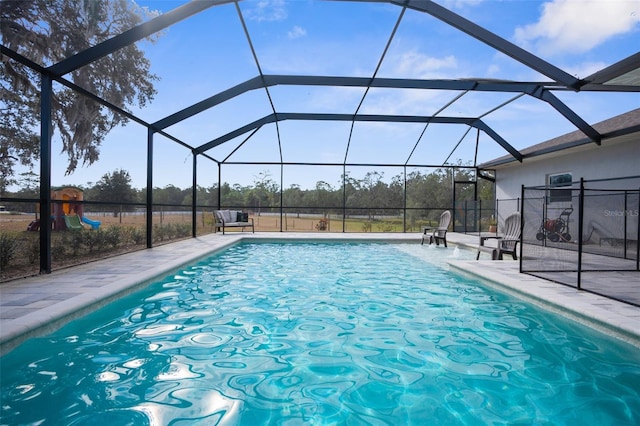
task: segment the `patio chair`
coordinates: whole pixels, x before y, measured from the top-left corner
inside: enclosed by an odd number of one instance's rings
[[[438,246],[442,241],[445,247],[447,246],[446,236],[451,219],[451,212],[447,210],[443,212],[440,216],[439,222],[437,227],[432,227],[426,226],[422,227],[422,236],[421,245],[423,245],[425,240],[426,236],[429,235],[429,244],[436,243]]]
[[[514,260],[517,260],[517,245],[520,239],[521,229],[521,217],[520,213],[513,213],[506,218],[504,223],[502,235],[500,236],[481,236],[476,259],[479,259],[481,252],[488,252],[492,255],[492,260],[503,260],[503,254],[510,254]],[[484,242],[488,239],[496,239],[497,243],[496,247],[484,246]]]

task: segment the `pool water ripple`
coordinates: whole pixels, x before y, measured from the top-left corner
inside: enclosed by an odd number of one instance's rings
[[[472,258],[474,254],[461,250],[388,244],[262,243],[237,245],[70,324],[50,336],[31,340],[0,359],[2,424],[119,424],[148,425],[163,424],[419,424],[640,424],[640,355],[633,347],[484,287],[481,283],[447,273],[446,259]],[[432,261],[427,263],[405,252],[425,249]]]

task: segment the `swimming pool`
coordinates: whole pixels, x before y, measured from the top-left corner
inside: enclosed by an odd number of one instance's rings
[[[640,420],[640,356],[636,348],[487,288],[479,282],[450,274],[444,266],[449,258],[473,258],[473,253],[452,249],[428,248],[432,264],[406,254],[416,245],[345,243],[241,243],[68,325],[52,335],[28,341],[0,359],[2,423],[105,424],[285,424],[485,424],[489,423],[634,424]]]

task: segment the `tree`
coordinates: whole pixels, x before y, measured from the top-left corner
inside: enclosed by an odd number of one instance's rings
[[[198,185],[197,184],[196,191],[197,189],[196,200],[198,206],[215,206],[217,202],[217,185],[213,185],[212,187],[208,188]],[[192,192],[191,188],[188,188],[183,191],[184,197],[181,204],[189,206],[192,204],[193,200]]]
[[[8,186],[19,183],[14,177],[14,168],[17,162],[27,167],[32,164],[31,158],[37,158],[40,152],[39,137],[35,132],[38,128],[38,116],[31,106],[24,102],[24,91],[17,87],[13,90],[6,90],[7,75],[6,68],[3,64],[0,68],[0,194],[4,194]]]
[[[154,204],[163,204],[180,205],[184,204],[185,195],[190,193],[190,188],[183,190],[173,185],[169,184],[163,188],[154,188]]]
[[[341,175],[341,182],[344,181],[344,188],[343,188],[345,195],[346,203],[345,207],[348,208],[361,206],[362,192],[362,183],[356,179],[350,176],[350,172],[346,172],[348,173]],[[358,210],[348,211],[350,213],[355,214],[359,214]]]
[[[226,182],[224,182],[221,187],[220,191],[221,203],[222,206],[231,206],[235,207],[244,206],[245,193],[249,190],[245,188],[238,184],[231,186]]]
[[[369,220],[375,219],[375,214],[383,211],[375,208],[385,207],[386,202],[389,201],[385,196],[386,186],[382,180],[384,173],[375,171],[371,171],[366,173],[362,181],[361,186],[363,194],[363,201],[364,205],[361,207],[367,207],[367,213]]]
[[[20,173],[20,177],[17,181],[21,188],[20,195],[26,198],[26,197],[37,198],[39,191],[39,176],[32,171]]]
[[[146,17],[156,15],[126,0],[56,0],[44,1],[16,0],[0,2],[0,32],[4,45],[42,66],[52,65],[140,24]],[[0,186],[13,183],[14,168],[17,162],[27,165],[39,156],[39,129],[40,75],[33,70],[6,57],[2,57],[0,73],[0,148]],[[65,174],[72,174],[79,164],[90,165],[99,159],[101,141],[114,126],[126,124],[127,118],[62,85],[55,85],[52,98],[52,118],[54,129],[58,131],[69,162]],[[123,109],[131,105],[144,106],[156,93],[152,83],[159,78],[149,72],[150,63],[141,50],[133,43],[90,64],[72,71],[70,76],[73,82],[96,95]]]
[[[404,175],[397,175],[392,178],[390,185],[388,187],[387,203],[389,204],[384,207],[398,208],[397,213],[399,213],[400,209],[403,205],[404,201]]]
[[[301,208],[303,204],[304,193],[301,188],[299,184],[292,184],[289,188],[283,191],[283,203],[285,207],[290,208],[294,208],[299,218]]]
[[[120,169],[110,173],[106,173],[95,185],[91,193],[95,201],[114,203],[113,211],[115,217],[119,211],[126,210],[133,210],[134,206],[128,205],[123,206],[123,203],[132,203],[136,202],[137,196],[137,192],[131,185],[131,178],[128,171]]]
[[[258,215],[260,215],[261,209],[265,205],[267,208],[275,206],[274,201],[279,190],[278,184],[272,179],[269,171],[263,171],[254,176],[254,188],[252,189],[246,194],[247,198],[247,204],[256,206]]]
[[[302,197],[299,205],[305,208],[308,213],[322,213],[323,216],[326,216],[332,212],[332,207],[341,205],[341,203],[336,203],[338,196],[341,192],[337,192],[330,184],[324,181],[317,181],[314,189],[307,190],[302,193]]]

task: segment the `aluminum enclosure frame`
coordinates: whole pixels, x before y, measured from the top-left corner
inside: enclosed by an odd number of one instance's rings
[[[265,90],[270,100],[269,87],[277,85],[350,87],[377,88],[419,89],[513,93],[530,96],[548,104],[577,128],[593,143],[600,144],[604,137],[555,96],[553,92],[574,91],[640,92],[640,85],[630,84],[628,76],[640,70],[640,52],[583,79],[578,79],[518,46],[430,0],[339,0],[390,4],[403,8],[396,24],[397,29],[406,8],[425,13],[457,29],[549,78],[549,82],[526,82],[480,79],[428,80],[379,78],[375,75],[368,77],[350,77],[267,75],[262,73],[260,64],[237,2],[230,0],[198,0],[187,3],[48,67],[36,64],[4,45],[0,45],[0,53],[38,72],[42,78],[41,91],[40,202],[43,207],[51,206],[51,82],[56,81],[147,127],[147,188],[153,188],[152,172],[154,135],[158,133],[190,150],[193,155],[193,206],[195,212],[196,200],[196,161],[200,155],[221,165],[229,159],[219,160],[207,154],[209,150],[236,137],[253,131],[248,138],[264,125],[285,120],[327,120],[356,122],[365,121],[408,123],[440,123],[455,124],[477,129],[488,135],[520,163],[525,157],[481,119],[487,112],[476,117],[370,115],[360,114],[357,109],[353,114],[342,114],[279,112],[271,102],[273,113],[202,144],[186,143],[164,130],[169,127],[248,91],[259,89]],[[210,8],[230,3],[235,4],[259,72],[258,76],[194,104],[153,123],[149,123],[81,88],[64,77],[71,72],[172,25]],[[41,251],[40,268],[43,273],[51,272],[51,230],[45,220],[40,230]],[[147,246],[151,247],[151,216],[147,224]],[[152,190],[147,192],[147,209],[151,211],[153,204]],[[395,35],[391,33],[387,45]]]

